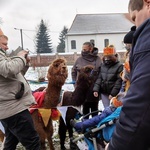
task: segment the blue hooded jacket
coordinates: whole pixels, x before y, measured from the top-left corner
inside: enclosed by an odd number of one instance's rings
[[[131,80],[131,84],[127,93],[123,101],[123,107],[120,115],[119,120],[116,125],[116,127],[109,145],[109,150],[147,150],[150,145],[149,138],[150,140],[150,84],[150,19],[148,19],[139,27],[137,29],[134,35],[133,44],[132,50],[130,56]]]

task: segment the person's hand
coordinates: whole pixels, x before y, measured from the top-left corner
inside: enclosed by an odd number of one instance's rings
[[[98,97],[98,92],[95,92],[93,93],[94,97]]]
[[[31,59],[28,55],[28,53],[25,58],[26,58],[27,65],[29,63]]]
[[[20,51],[17,55],[17,56],[23,57],[26,57],[28,55],[29,51],[25,50]]]
[[[24,57],[25,58],[27,63],[31,62],[30,61],[30,57],[28,55],[29,51],[25,50],[20,51],[17,55],[17,56]]]

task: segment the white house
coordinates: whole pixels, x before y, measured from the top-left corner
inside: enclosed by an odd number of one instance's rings
[[[104,47],[110,44],[116,45],[115,46],[117,50],[121,50],[124,49],[124,45],[123,40],[124,36],[130,29],[133,25],[129,18],[129,14],[119,13],[109,13],[107,14],[77,14],[66,36],[66,41],[65,39],[66,45],[65,53],[66,52],[80,52],[82,48],[82,44],[87,41],[90,41],[94,43],[97,48],[101,51],[102,51]]]

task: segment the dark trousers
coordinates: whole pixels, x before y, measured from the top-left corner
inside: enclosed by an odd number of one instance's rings
[[[98,105],[99,101],[95,101],[97,102],[85,102],[83,105],[83,114],[85,115],[91,112],[99,110],[98,109]],[[98,115],[98,112],[94,113],[93,112],[92,117]],[[87,119],[90,117],[88,116],[86,117],[84,118]]]
[[[6,139],[5,138],[4,149],[2,150],[15,150],[18,143],[20,142],[26,149],[27,150],[40,150],[40,142],[39,137],[34,127],[33,121],[30,112],[27,110],[25,110],[15,115],[5,119],[2,119],[1,122],[5,129],[5,133]]]

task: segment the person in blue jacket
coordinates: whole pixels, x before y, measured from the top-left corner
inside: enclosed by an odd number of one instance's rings
[[[150,90],[150,40],[149,42],[150,36],[150,0],[130,0],[128,7],[129,13],[132,20],[135,24],[137,28],[134,34],[133,38],[132,49],[130,53],[130,79],[131,83],[127,93],[123,101],[123,105],[118,122],[116,123],[116,127],[113,134],[109,144],[106,150],[146,150],[150,149],[150,141],[149,143],[150,137],[150,94],[149,96]]]
[[[111,101],[111,105],[105,108],[102,112],[102,113],[89,119],[87,119],[81,122],[76,122],[75,120],[71,120],[70,122],[71,126],[73,126],[77,132],[84,132],[85,130],[86,129],[91,127],[95,127],[100,121],[113,113],[118,107],[122,106],[122,99],[124,96],[124,94],[121,94],[117,96],[112,98]]]

